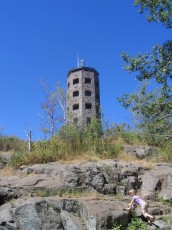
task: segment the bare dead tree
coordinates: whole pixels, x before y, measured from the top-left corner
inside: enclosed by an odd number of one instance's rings
[[[56,133],[58,125],[65,122],[66,112],[66,96],[65,89],[59,86],[60,85],[56,82],[54,90],[49,90],[47,84],[44,80],[41,80],[40,83],[44,92],[45,96],[45,99],[43,103],[41,103],[41,108],[43,112],[44,113],[40,114],[40,118],[42,121],[42,125],[40,130],[44,133],[44,137],[50,136],[50,137]]]

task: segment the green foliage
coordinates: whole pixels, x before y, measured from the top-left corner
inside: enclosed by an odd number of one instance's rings
[[[144,144],[145,142],[143,135],[141,135],[133,130],[130,126],[124,123],[120,124],[112,124],[112,125],[110,128],[108,125],[104,131],[104,136],[108,137],[108,140],[118,140],[123,142],[121,143],[131,144],[129,145],[140,144]]]
[[[72,151],[76,153],[78,152],[89,153],[97,155],[101,157],[116,157],[118,154],[123,149],[121,145],[116,145],[107,141],[107,139],[102,138],[102,131],[101,124],[99,119],[91,119],[91,123],[90,124],[87,128],[86,130],[81,130],[76,127],[72,126],[65,126],[60,130],[59,135],[60,140],[62,141],[69,146],[70,151]]]
[[[135,123],[137,127],[143,135],[142,135],[145,140],[146,140],[148,144],[153,145],[161,145],[167,140],[172,137],[172,125],[171,121],[172,105],[171,107],[172,102],[172,98],[171,97],[167,97],[163,94],[162,96],[161,92],[155,90],[150,92],[147,90],[146,85],[143,85],[138,93],[136,93],[128,95],[123,95],[123,97],[118,99],[121,104],[122,104],[124,108],[129,109],[133,114],[135,118]]]
[[[122,53],[122,57],[125,63],[124,68],[126,70],[130,73],[136,73],[136,78],[140,81],[154,79],[157,84],[162,86],[158,88],[159,92],[158,95],[155,90],[148,92],[145,86],[141,86],[139,93],[129,94],[131,95],[124,94],[122,98],[119,99],[119,101],[126,109],[130,109],[134,114],[138,122],[137,127],[141,129],[140,131],[144,133],[147,138],[149,144],[157,144],[162,145],[162,143],[172,137],[172,122],[171,124],[172,116],[172,89],[171,85],[172,73],[172,41],[167,41],[161,46],[157,45],[153,47],[152,52],[149,54],[137,55],[133,57],[129,57],[129,55],[125,53]],[[142,9],[147,6],[153,8],[158,6],[157,4],[161,3],[165,4],[169,1],[148,1],[135,1],[136,5],[141,4]],[[159,10],[157,7],[155,10]],[[172,3],[169,4],[172,6]]]
[[[166,162],[172,162],[172,140],[168,140],[160,149],[159,147],[159,153],[160,159]]]
[[[89,191],[85,191],[81,188],[69,188],[66,190],[62,190],[64,189],[58,190],[56,194],[61,197],[70,197],[68,198],[75,197],[79,197],[89,195],[90,193]]]
[[[42,189],[42,197],[49,197],[51,195],[48,189],[44,189],[43,191]]]
[[[32,144],[32,150],[30,154],[27,150],[23,151],[18,151],[13,154],[10,161],[11,166],[12,166],[15,168],[17,168],[21,166],[22,165],[26,165],[40,163],[46,163],[56,161],[56,160],[61,158],[59,151],[57,151],[58,146],[58,142],[52,141],[46,141],[40,142],[40,141]]]
[[[171,28],[172,26],[172,21],[171,17],[172,13],[172,4],[171,0],[135,0],[134,3],[135,5],[139,7],[139,13],[143,13],[144,9],[147,13],[148,11],[147,20],[150,22],[154,21],[155,22],[160,22],[167,28]]]
[[[70,160],[79,157],[83,157],[88,156],[105,159],[110,158],[116,158],[123,149],[122,144],[113,143],[113,141],[100,135],[100,124],[95,122],[89,126],[87,130],[84,131],[80,130],[73,126],[65,126],[59,131],[58,136],[54,136],[48,141],[39,141],[32,144],[32,150],[30,154],[28,151],[19,152],[18,150],[12,157],[11,160],[11,165],[16,168],[22,165],[26,165],[30,164],[51,162],[59,160]]]
[[[135,93],[130,95],[124,94],[119,100],[123,107],[131,110],[134,114],[137,121],[137,127],[140,129],[139,132],[142,133],[149,144],[162,146],[164,142],[172,138],[172,88],[171,84],[172,76],[172,40],[169,40],[161,45],[155,45],[150,53],[143,54],[139,54],[135,56],[130,56],[126,53],[121,53],[124,63],[124,69],[130,73],[135,73],[138,80],[142,82],[145,80],[154,80],[155,84],[158,86],[159,94],[155,93],[155,90],[148,92],[145,86],[141,87],[139,94]],[[171,0],[135,0],[134,4],[139,7],[139,12],[143,14],[143,11],[149,12],[147,17],[148,21],[162,22],[168,29],[172,27],[172,4]]]
[[[69,125],[65,125],[67,126],[64,126],[60,129],[58,133],[59,139],[63,142],[68,145],[71,150],[71,151],[75,151],[75,150],[79,149],[80,145],[82,142],[82,136],[81,138],[82,133],[77,127]]]
[[[123,226],[117,223],[114,224],[112,228],[112,230],[145,230],[149,229],[147,227],[147,223],[142,221],[143,220],[141,220],[137,218],[133,218],[131,222],[127,227],[123,227]]]
[[[156,200],[163,203],[164,205],[172,207],[172,199],[165,200],[161,197],[158,197]]]
[[[51,196],[51,194],[49,190],[47,189],[40,190],[38,189],[34,189],[31,191],[32,195],[33,195],[41,197],[47,197]]]
[[[22,165],[24,164],[25,160],[26,157],[27,159],[27,155],[25,153],[21,152],[17,153],[14,153],[11,157],[10,161],[10,165],[14,167],[14,168],[18,168]]]
[[[131,57],[126,53],[122,53],[121,55],[124,62],[124,69],[126,70],[130,73],[136,73],[136,78],[140,81],[141,81],[145,79],[149,79],[154,78],[157,83],[162,84],[163,88],[162,89],[166,94],[171,93],[171,89],[168,80],[172,78],[172,41],[170,40],[161,45],[155,45],[152,50],[150,54],[139,54],[135,56]]]
[[[20,150],[20,151],[26,148],[26,143],[15,136],[5,136],[1,134],[0,135],[0,151],[16,151]]]
[[[148,228],[147,229],[147,224],[144,222],[136,218],[132,219],[131,223],[128,225],[127,230],[137,230],[135,229],[140,230],[147,230]]]
[[[120,224],[116,223],[115,223],[112,228],[112,230],[122,230],[122,226]]]
[[[92,122],[88,125],[86,130],[84,131],[83,132],[83,137],[88,139],[95,140],[99,138],[101,136],[102,132],[102,127],[100,119],[98,119],[92,118],[91,121]]]

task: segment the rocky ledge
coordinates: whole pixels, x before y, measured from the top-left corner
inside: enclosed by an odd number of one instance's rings
[[[12,176],[0,176],[0,230],[44,230],[48,229],[55,230],[91,230],[112,229],[115,222],[122,225],[125,229],[131,219],[131,213],[123,209],[129,201],[128,192],[131,188],[137,189],[139,194],[149,203],[149,212],[156,216],[156,226],[148,226],[148,229],[156,229],[157,225],[161,229],[169,229],[172,222],[172,209],[170,205],[172,200],[172,165],[167,163],[159,163],[150,168],[145,168],[142,163],[138,164],[123,161],[111,160],[96,161],[64,164],[65,163],[56,162],[45,164],[37,164],[30,166],[23,166]],[[136,208],[136,216],[141,217],[141,213]],[[86,196],[82,195],[87,192]]]

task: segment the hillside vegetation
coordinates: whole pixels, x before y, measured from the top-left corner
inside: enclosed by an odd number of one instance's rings
[[[22,165],[27,165],[39,163],[46,163],[60,160],[64,161],[79,160],[88,160],[111,159],[124,159],[127,157],[124,153],[124,145],[150,145],[158,148],[158,156],[155,161],[165,161],[169,162],[172,161],[172,140],[166,140],[158,146],[154,135],[153,139],[147,135],[140,134],[136,132],[129,130],[125,124],[119,125],[114,125],[113,127],[106,129],[102,134],[99,123],[93,123],[83,132],[79,131],[76,127],[70,126],[65,126],[61,128],[57,135],[53,136],[48,140],[42,141],[36,141],[32,142],[32,150],[33,151],[29,152],[27,146],[28,146],[27,142],[23,141],[16,137],[3,136],[2,134],[0,137],[0,151],[10,151],[12,155],[11,159],[11,163],[12,167],[17,168]]]

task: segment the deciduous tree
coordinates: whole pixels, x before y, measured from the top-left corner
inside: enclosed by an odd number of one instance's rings
[[[130,94],[126,94],[122,97],[118,99],[122,106],[126,108],[131,110],[138,119],[136,120],[139,121],[137,125],[146,135],[150,135],[155,137],[159,143],[159,138],[163,141],[172,138],[172,70],[172,40],[168,40],[161,45],[155,45],[152,49],[150,53],[143,54],[139,54],[135,56],[131,56],[126,53],[122,53],[121,55],[124,62],[124,69],[130,73],[134,73],[136,78],[137,79],[142,82],[146,80],[153,80],[157,85],[159,91],[157,94],[154,89],[151,93],[143,84],[139,93]],[[160,22],[168,29],[172,28],[172,0],[135,0],[134,3],[139,9],[139,13],[147,12],[147,18],[149,22]]]
[[[146,11],[147,16],[147,20],[150,22],[160,22],[167,28],[171,28],[172,26],[172,1],[170,0],[135,0],[134,3],[138,8],[139,6],[139,13],[142,13]]]
[[[40,82],[42,87],[44,91],[45,96],[45,100],[42,104],[41,102],[41,108],[43,112],[40,114],[40,118],[42,121],[41,131],[44,133],[45,139],[47,136],[51,136],[50,137],[55,134],[60,123],[64,123],[65,122],[66,112],[65,114],[66,100],[66,94],[64,89],[60,87],[58,83],[56,83],[55,88],[54,90],[49,90],[47,84],[44,80],[41,80]]]

